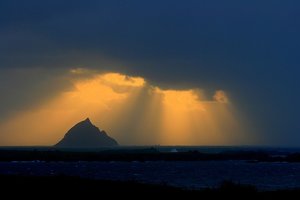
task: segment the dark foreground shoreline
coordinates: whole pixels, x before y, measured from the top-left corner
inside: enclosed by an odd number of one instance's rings
[[[270,153],[266,151],[226,151],[218,153],[204,153],[196,150],[183,152],[161,152],[154,148],[148,148],[144,149],[125,149],[98,151],[78,151],[70,149],[65,150],[59,149],[50,149],[46,150],[42,149],[18,150],[10,149],[7,150],[3,149],[0,150],[0,161],[62,161],[66,162],[71,161],[140,161],[148,161],[211,161],[240,160],[254,162],[300,162],[300,153],[289,153],[278,155]]]
[[[52,198],[65,197],[72,198],[83,197],[88,198],[95,197],[100,199],[105,197],[107,198],[131,196],[129,197],[145,198],[154,197],[158,195],[167,195],[178,198],[181,197],[187,198],[192,197],[217,197],[232,196],[242,198],[246,198],[259,196],[264,197],[285,197],[300,196],[300,189],[288,190],[266,191],[259,191],[253,186],[236,184],[232,182],[225,181],[218,188],[210,188],[198,190],[186,189],[174,187],[163,184],[152,184],[140,183],[132,181],[115,181],[99,180],[85,179],[77,177],[59,176],[27,176],[5,175],[0,175],[1,195],[10,195],[10,197],[27,197]]]

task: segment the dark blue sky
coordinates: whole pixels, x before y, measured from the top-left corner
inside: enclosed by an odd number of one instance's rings
[[[198,0],[192,1],[168,0],[136,1],[132,0],[82,1],[77,0],[71,1],[53,0],[49,1],[31,0],[0,0],[0,67],[2,72],[22,68],[29,71],[33,68],[41,68],[49,71],[47,77],[55,76],[54,71],[77,67],[85,67],[119,72],[146,77],[149,81],[166,88],[186,88],[195,87],[204,88],[212,92],[220,88],[229,92],[237,108],[258,131],[262,137],[265,144],[300,146],[300,105],[299,79],[300,31],[300,2],[289,0],[253,0],[249,1],[231,0]],[[1,92],[10,91],[0,110],[10,109],[23,103],[10,100],[16,97],[30,100],[24,91],[32,90],[32,85],[38,85],[43,82],[38,77],[29,82],[17,80],[18,89],[7,76],[0,76]]]

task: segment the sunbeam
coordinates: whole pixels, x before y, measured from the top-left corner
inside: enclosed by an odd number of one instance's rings
[[[237,142],[241,143],[246,136],[243,125],[234,114],[233,106],[224,91],[216,91],[213,97],[207,99],[204,90],[198,89],[176,90],[170,89],[166,90],[150,85],[143,77],[134,77],[116,73],[101,73],[93,72],[83,69],[74,69],[66,76],[73,85],[71,89],[60,93],[31,110],[21,111],[5,121],[0,126],[0,130],[9,134],[2,134],[1,143],[19,145],[45,145],[54,144],[71,125],[89,116],[99,127],[107,131],[123,145],[208,145],[213,144],[228,145]]]

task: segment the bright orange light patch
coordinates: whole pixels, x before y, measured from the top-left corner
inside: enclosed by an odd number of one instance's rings
[[[163,102],[166,107],[172,107],[172,109],[177,110],[187,111],[190,110],[201,110],[203,111],[204,109],[200,101],[199,102],[199,98],[196,93],[192,90],[162,90],[157,88],[156,91],[164,95],[164,100]]]
[[[70,92],[69,91],[69,95],[74,97],[72,98],[78,98],[78,100],[76,101],[83,102],[88,102],[90,103],[95,102],[93,103],[102,102],[106,102],[117,99],[122,99],[126,98],[126,93],[122,94],[116,93],[111,87],[104,84],[103,83],[103,78],[102,76],[98,76],[91,80],[85,81],[74,82],[75,90]]]

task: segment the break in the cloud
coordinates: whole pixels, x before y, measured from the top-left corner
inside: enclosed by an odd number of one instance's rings
[[[55,79],[75,67],[87,67],[99,71],[114,72],[143,77],[152,85],[156,85],[163,89],[175,89],[204,88],[209,96],[213,96],[214,92],[222,88],[230,93],[230,102],[236,107],[235,112],[256,129],[253,134],[263,138],[262,144],[275,145],[297,145],[300,138],[299,109],[300,94],[298,90],[299,80],[299,64],[300,28],[299,1],[293,0],[282,1],[278,0],[271,1],[255,0],[250,1],[230,0],[226,1],[220,0],[182,1],[178,0],[152,1],[129,0],[92,1],[75,0],[71,2],[58,0],[45,1],[33,0],[1,0],[0,5],[0,92],[5,95],[1,97],[0,114],[3,121],[3,116],[40,102],[40,97],[47,99],[59,90],[60,86],[68,88],[73,86]],[[19,78],[9,71],[21,70],[26,74]],[[49,86],[48,92],[41,89],[43,84]],[[37,68],[43,72],[38,74],[34,72]]]
[[[123,145],[153,145],[157,144],[170,145],[225,145],[254,143],[258,139],[249,134],[249,129],[234,115],[234,106],[230,104],[224,91],[216,91],[213,97],[207,98],[204,90],[196,89],[182,90],[170,89],[166,90],[150,84],[143,77],[135,77],[114,73],[101,73],[81,68],[72,70],[63,76],[65,81],[72,86],[53,93],[46,99],[40,98],[40,103],[16,112],[1,122],[0,131],[1,145],[50,145],[56,143],[64,134],[70,126],[86,117],[90,117],[100,127],[106,130]],[[42,90],[48,90],[47,86]]]

